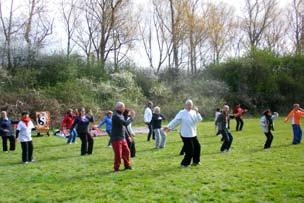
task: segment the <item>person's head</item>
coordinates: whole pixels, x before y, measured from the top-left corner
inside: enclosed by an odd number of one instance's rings
[[[73,113],[73,109],[68,109],[67,112],[68,115],[72,115]]]
[[[299,104],[294,104],[293,107],[294,110],[299,110],[300,106]]]
[[[125,117],[128,117],[130,114],[130,110],[126,108],[123,113],[124,118]]]
[[[25,111],[23,112],[22,112],[21,116],[23,117],[21,118],[25,118],[29,117],[29,112]]]
[[[152,101],[148,101],[147,106],[147,107],[152,108],[153,106],[153,102]]]
[[[157,106],[153,108],[155,109],[152,111],[156,114],[160,114],[160,108],[161,107]]]
[[[84,107],[82,107],[79,111],[79,115],[82,116],[84,116],[86,113],[86,111]]]
[[[109,111],[105,114],[109,117],[112,117],[113,113],[112,111]]]
[[[7,112],[5,111],[1,111],[1,118],[7,118]]]
[[[230,108],[228,105],[224,105],[223,108],[223,112],[228,113]]]
[[[189,99],[185,102],[185,109],[189,111],[192,109],[193,109],[193,101]]]
[[[218,108],[217,107],[216,112],[220,112],[220,108]]]
[[[266,109],[263,114],[263,115],[267,116],[271,116],[272,114],[272,113],[270,109]]]
[[[117,102],[115,106],[115,110],[120,113],[123,113],[125,110],[125,104],[122,102]]]
[[[236,105],[237,109],[238,108],[242,106],[239,104]]]

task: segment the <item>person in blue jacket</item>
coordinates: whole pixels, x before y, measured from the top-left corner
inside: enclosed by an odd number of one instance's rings
[[[6,110],[1,112],[0,125],[0,134],[2,138],[2,146],[3,152],[8,152],[7,140],[9,140],[10,146],[9,150],[12,151],[16,150],[15,149],[15,138],[13,134],[12,124],[13,124],[11,120],[8,118]]]
[[[106,115],[102,121],[100,121],[100,122],[97,127],[97,128],[101,128],[105,123],[106,126],[106,132],[108,135],[109,136],[111,135],[112,127],[112,117],[113,113],[112,111],[108,111]],[[111,146],[111,141],[109,138],[108,146]]]

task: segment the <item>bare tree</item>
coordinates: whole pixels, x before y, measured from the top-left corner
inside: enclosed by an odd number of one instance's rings
[[[66,53],[68,59],[73,49],[73,47],[71,44],[73,36],[74,35],[77,24],[77,23],[79,16],[79,11],[77,7],[78,0],[62,0],[61,3],[62,16],[63,18],[65,29],[67,36],[66,35],[67,40],[67,44]]]
[[[294,49],[296,54],[301,54],[301,47],[302,49],[301,42],[301,32],[303,36],[304,35],[304,31],[303,33],[304,27],[303,23],[304,13],[304,1],[302,0],[292,0],[292,1],[289,6],[288,14],[288,18],[289,24],[291,31],[292,35],[291,39],[292,39],[294,45]]]
[[[243,28],[248,38],[250,51],[256,48],[260,45],[261,40],[265,31],[271,24],[275,20],[276,16],[276,10],[278,6],[278,4],[277,0],[245,0],[245,12],[246,14],[243,21]]]

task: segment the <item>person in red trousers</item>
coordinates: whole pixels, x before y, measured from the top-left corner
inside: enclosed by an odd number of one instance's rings
[[[124,163],[125,170],[131,170],[130,151],[125,137],[126,133],[125,132],[127,127],[133,120],[135,116],[135,112],[133,111],[130,112],[130,118],[126,121],[122,113],[125,111],[125,107],[124,103],[120,102],[118,102],[115,107],[115,111],[112,117],[112,127],[111,136],[110,136],[113,149],[114,153],[114,170],[115,172],[119,171],[119,168],[121,163],[121,159],[123,159]]]

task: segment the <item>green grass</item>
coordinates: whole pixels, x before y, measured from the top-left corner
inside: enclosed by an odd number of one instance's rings
[[[107,137],[96,138],[93,156],[80,157],[80,141],[74,145],[65,145],[64,139],[53,137],[44,137],[34,138],[34,155],[37,162],[26,165],[20,164],[21,155],[20,144],[18,144],[16,152],[6,154],[0,153],[0,187],[1,193],[0,202],[289,202],[304,202],[304,145],[302,144],[296,146],[290,145],[292,137],[290,124],[284,124],[282,120],[276,121],[273,144],[271,150],[263,150],[265,138],[259,127],[258,119],[246,119],[244,132],[232,132],[234,139],[231,152],[223,154],[219,153],[220,139],[214,135],[214,127],[212,122],[202,122],[198,128],[200,141],[202,146],[201,166],[183,169],[178,167],[182,158],[178,154],[182,144],[177,131],[168,134],[166,148],[162,150],[153,150],[153,143],[146,142],[146,136],[137,135],[136,139],[137,149],[137,156],[133,161],[134,170],[113,173],[113,154],[112,149],[106,147]],[[232,120],[232,128],[236,125]]]

